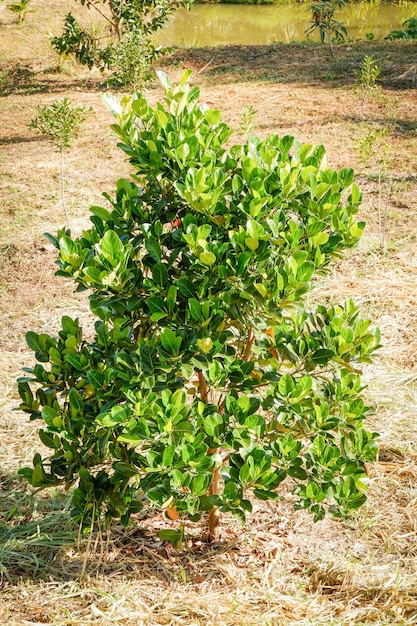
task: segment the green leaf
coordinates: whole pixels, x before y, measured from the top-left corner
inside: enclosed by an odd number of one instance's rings
[[[172,546],[181,550],[183,545],[184,537],[183,531],[170,529],[165,529],[158,532],[159,537],[164,541],[166,541],[172,545]]]
[[[200,254],[198,258],[203,264],[209,266],[213,265],[216,261],[216,257],[212,252],[208,251],[200,253]]]
[[[72,266],[77,266],[79,259],[79,251],[76,243],[72,241],[70,237],[64,236],[59,241],[60,257],[61,255],[62,260]]]
[[[158,263],[153,266],[152,270],[152,274],[153,280],[155,284],[162,288],[167,284],[169,277],[168,271],[166,265],[161,263]]]
[[[166,308],[166,303],[161,298],[157,297],[152,297],[147,299],[147,304],[151,312],[154,313],[163,314],[161,315],[163,316],[158,319],[161,319],[166,316],[168,312]]]
[[[350,227],[349,231],[353,238],[359,238],[362,236],[363,232],[361,228],[360,228],[358,224],[355,223]]]
[[[66,354],[64,358],[65,362],[69,363],[73,368],[79,371],[83,369],[81,362],[80,356],[77,354],[69,353],[71,354]]]
[[[55,446],[55,441],[54,436],[50,433],[46,431],[42,430],[40,430],[38,434],[41,441],[46,447],[53,449],[57,448],[56,444]]]
[[[316,246],[320,246],[325,244],[329,240],[329,236],[327,232],[319,232],[311,237],[312,244]]]
[[[259,239],[254,237],[250,237],[245,239],[245,244],[251,251],[255,251],[259,246]]]
[[[209,338],[204,338],[200,339],[197,339],[196,343],[200,350],[205,354],[207,354],[212,350],[213,346],[213,341]]]
[[[361,201],[362,195],[356,183],[352,184],[350,200],[352,204],[357,204]]]
[[[89,370],[87,373],[87,377],[89,381],[95,389],[101,389],[103,388],[104,378],[102,374],[97,370]]]
[[[218,414],[208,415],[208,416],[204,418],[204,428],[206,433],[211,437],[215,437],[219,435],[222,429],[223,425],[223,417]]]
[[[185,278],[180,278],[176,283],[176,285],[181,294],[187,297],[187,298],[191,298],[195,297],[196,293],[196,288],[194,284],[192,282]]]
[[[195,495],[204,495],[206,492],[210,484],[212,478],[210,474],[199,474],[201,475],[194,476],[191,482],[190,488],[191,492]]]
[[[324,365],[328,363],[335,355],[335,354],[332,350],[326,349],[318,349],[313,353],[311,358],[314,362],[315,364],[320,365]]]
[[[111,219],[111,215],[109,211],[102,207],[98,206],[92,206],[91,205],[90,210],[92,214],[98,217],[105,223]]]
[[[194,319],[198,321],[203,321],[200,302],[194,298],[192,298],[188,301],[188,305],[190,309],[191,314],[193,318]]]
[[[244,485],[251,481],[251,469],[249,465],[245,463],[241,467],[239,471],[239,481]]]
[[[296,275],[297,281],[304,283],[309,281],[315,269],[314,263],[310,262],[306,262],[297,270]]]
[[[275,492],[264,489],[260,489],[258,488],[253,490],[254,495],[261,500],[267,500],[271,499],[277,501],[280,499],[278,494]]]
[[[156,357],[156,350],[151,346],[147,345],[143,345],[140,349],[141,363],[143,372],[146,374],[153,374],[155,365],[154,365]]]
[[[147,250],[150,255],[157,263],[161,261],[162,256],[162,252],[158,242],[153,239],[147,239],[145,243],[145,246]]]
[[[100,243],[100,250],[104,257],[110,261],[118,261],[122,259],[124,247],[118,235],[114,231],[110,230],[105,233]]]
[[[171,313],[175,310],[177,293],[177,289],[174,285],[170,285],[170,286],[167,291],[166,300],[169,312]]]
[[[206,119],[207,120],[209,124],[217,126],[221,121],[221,112],[217,110],[209,109],[204,113],[205,120]]]
[[[290,394],[294,387],[294,383],[292,378],[289,374],[286,374],[282,375],[279,381],[278,387],[279,391],[282,396],[286,396]]]
[[[69,402],[71,409],[72,409],[76,412],[82,412],[84,408],[84,404],[80,394],[76,388],[72,387],[69,392],[68,397]]]
[[[300,466],[291,466],[287,471],[288,475],[294,478],[301,480],[306,480],[308,477],[307,472]]]
[[[170,467],[172,464],[175,455],[176,449],[176,447],[172,445],[169,445],[165,447],[162,458],[162,465],[166,467]]]
[[[170,328],[164,327],[161,333],[161,342],[166,351],[173,355],[177,355],[179,351],[180,346],[182,342],[182,337],[178,337]]]
[[[26,341],[29,347],[35,352],[41,354],[46,348],[46,343],[44,339],[39,335],[32,331],[26,332]]]

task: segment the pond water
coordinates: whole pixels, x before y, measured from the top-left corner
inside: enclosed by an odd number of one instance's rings
[[[199,47],[232,44],[252,45],[279,42],[303,41],[310,17],[309,4],[263,5],[214,4],[194,5],[191,11],[179,10],[157,39],[165,46]],[[368,2],[348,5],[335,12],[335,18],[347,28],[352,39],[365,39],[368,33],[372,33],[376,39],[383,39],[391,30],[400,28],[402,23],[411,17],[417,17],[417,4],[411,2],[399,4],[389,4]]]

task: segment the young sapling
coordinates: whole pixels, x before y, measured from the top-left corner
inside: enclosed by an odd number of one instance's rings
[[[92,111],[91,107],[79,106],[74,106],[66,97],[62,100],[56,100],[49,105],[45,105],[38,108],[35,115],[27,126],[32,129],[36,130],[42,134],[59,152],[60,156],[60,180],[61,202],[66,218],[68,227],[69,222],[65,199],[64,184],[64,168],[63,157],[64,151],[69,150],[80,133],[82,123],[86,120],[88,116]]]
[[[365,107],[366,103],[369,99],[374,98],[380,93],[381,87],[377,82],[381,72],[381,68],[372,56],[367,55],[363,58],[360,69],[356,74],[355,85],[355,93],[361,98],[361,120],[365,121]]]

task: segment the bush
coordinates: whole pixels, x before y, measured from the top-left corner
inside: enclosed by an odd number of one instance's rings
[[[151,107],[143,95],[108,101],[118,121],[112,126],[136,173],[132,180],[120,179],[110,209],[92,206],[92,227],[75,240],[64,229],[51,239],[60,252],[58,275],[73,278],[79,290],[90,289],[90,307],[97,319],[93,341],[85,341],[78,321],[65,316],[58,337],[28,332],[27,341],[39,362],[19,384],[21,409],[42,422],[39,438],[52,452],[45,459],[36,453],[32,467],[20,470],[33,486],[73,485],[73,515],[85,525],[97,518],[129,520],[129,516],[140,509],[145,499],[166,511],[167,517],[196,520],[208,512],[211,539],[215,538],[219,512],[231,512],[243,520],[252,507],[249,493],[261,499],[278,499],[277,488],[295,491],[298,507],[308,509],[317,521],[328,511],[337,517],[365,503],[365,462],[375,457],[375,435],[366,431],[363,422],[368,410],[363,401],[359,362],[368,363],[379,342],[378,332],[370,329],[370,321],[362,321],[353,302],[333,306],[315,305],[307,299],[314,277],[327,273],[331,261],[358,242],[365,224],[353,220],[362,199],[350,169],[328,170],[324,148],[301,144],[292,137],[271,135],[264,142],[252,136],[245,144],[224,148],[232,130],[222,122],[220,112],[198,104],[199,88],[189,86],[187,73],[176,87],[161,71],[166,103]]]
[[[141,89],[149,83],[154,76],[151,67],[153,62],[161,52],[152,44],[149,39],[139,32],[134,31],[127,34],[119,45],[114,47],[111,57],[110,66],[114,68],[114,72],[111,83],[127,86],[133,91]]]
[[[405,27],[403,30],[395,30],[391,31],[385,39],[389,40],[404,39],[417,39],[417,18],[411,18],[403,22],[402,26]]]

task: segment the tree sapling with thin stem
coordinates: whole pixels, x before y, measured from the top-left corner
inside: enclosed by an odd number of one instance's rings
[[[389,203],[391,192],[391,179],[389,170],[390,160],[390,147],[386,139],[388,132],[386,128],[374,129],[368,129],[354,142],[354,147],[358,154],[359,158],[359,162],[372,171],[373,171],[378,183],[378,202],[377,206],[378,222],[378,230],[379,246],[381,250],[385,250]]]
[[[361,120],[365,121],[365,109],[366,101],[377,96],[381,92],[381,87],[377,82],[381,72],[381,68],[373,57],[367,54],[363,59],[360,68],[360,70],[355,73],[355,94],[359,96],[361,100]]]
[[[66,207],[64,187],[64,172],[63,153],[70,148],[75,140],[79,135],[81,125],[92,111],[92,109],[84,106],[73,106],[66,97],[62,100],[56,100],[50,105],[46,105],[38,108],[36,113],[28,125],[32,129],[39,131],[59,152],[60,156],[60,179],[61,201],[66,218],[67,226],[69,221]]]

